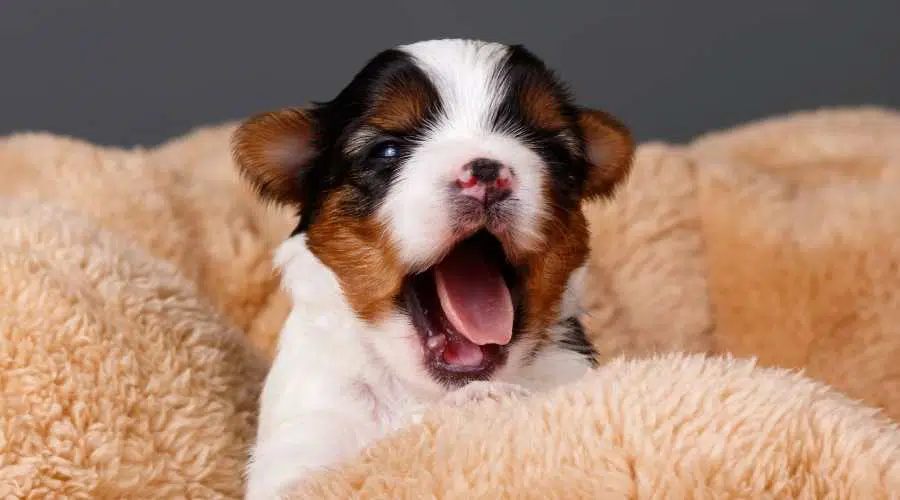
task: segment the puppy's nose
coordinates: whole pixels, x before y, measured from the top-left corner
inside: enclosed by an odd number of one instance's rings
[[[477,158],[464,165],[460,170],[457,180],[457,184],[460,189],[460,194],[477,199],[487,204],[491,204],[506,198],[510,194],[512,187],[512,173],[508,167],[495,160],[484,158]]]

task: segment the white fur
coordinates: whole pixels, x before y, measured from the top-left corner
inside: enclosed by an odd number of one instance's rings
[[[435,40],[399,47],[414,58],[437,89],[444,112],[434,120],[398,174],[395,189],[391,189],[379,211],[380,219],[386,224],[405,264],[415,268],[426,268],[439,259],[444,248],[434,242],[446,242],[451,238],[452,220],[449,186],[456,180],[463,164],[480,157],[492,159],[509,166],[513,174],[513,190],[511,212],[515,218],[510,225],[516,231],[513,237],[521,249],[532,250],[542,243],[539,228],[545,214],[542,190],[545,182],[544,165],[538,154],[517,139],[514,130],[494,130],[493,118],[505,94],[507,85],[498,71],[508,50],[503,44],[464,40]]]
[[[257,441],[252,451],[248,472],[247,499],[270,499],[303,476],[324,468],[351,454],[397,424],[394,420],[411,401],[382,363],[376,362],[366,350],[366,326],[356,317],[341,292],[335,275],[307,249],[305,235],[291,238],[279,247],[275,263],[281,268],[284,282],[293,302],[293,308],[282,330],[277,353],[262,392]]]
[[[305,236],[299,235],[283,243],[275,256],[294,305],[282,331],[274,363],[266,379],[261,399],[259,428],[248,469],[247,499],[271,499],[312,473],[323,470],[356,453],[383,435],[410,422],[423,406],[440,400],[448,391],[435,383],[420,364],[422,352],[411,325],[400,317],[391,318],[378,328],[365,325],[353,312],[340,290],[336,276],[307,249]],[[523,341],[514,345],[507,363],[495,376],[495,381],[520,385],[531,390],[542,390],[579,378],[589,366],[581,356],[554,346],[541,350],[536,359],[524,367],[523,360],[532,346]]]

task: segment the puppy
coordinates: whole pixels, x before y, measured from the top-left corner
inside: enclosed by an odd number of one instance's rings
[[[630,169],[633,142],[626,127],[606,113],[576,106],[554,73],[524,47],[469,40],[433,40],[398,47],[377,54],[333,100],[301,109],[287,109],[254,116],[240,126],[233,139],[234,156],[240,171],[265,200],[297,207],[300,224],[276,252],[276,262],[294,305],[281,333],[278,350],[262,394],[258,434],[249,465],[247,499],[274,498],[310,474],[350,457],[385,433],[404,425],[420,407],[450,395],[454,401],[550,388],[580,377],[596,360],[578,319],[578,297],[588,254],[588,230],[581,202],[610,195]]]

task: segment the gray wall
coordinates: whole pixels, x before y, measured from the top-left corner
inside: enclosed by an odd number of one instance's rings
[[[110,144],[153,144],[198,125],[241,117],[256,111],[330,98],[375,51],[407,41],[448,36],[474,37],[525,44],[559,70],[584,104],[603,107],[619,115],[632,126],[639,138],[681,140],[698,133],[774,113],[828,105],[874,104],[900,107],[900,0],[758,0],[754,2],[713,0],[554,0],[369,0],[353,2],[306,0],[287,2],[216,1],[0,0],[0,134],[21,130],[49,130]]]

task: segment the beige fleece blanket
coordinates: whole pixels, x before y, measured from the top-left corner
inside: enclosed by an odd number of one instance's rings
[[[838,109],[780,117],[703,137],[687,145],[642,144],[633,174],[614,201],[589,207],[593,253],[586,321],[604,366],[581,382],[526,400],[489,401],[467,408],[435,408],[422,423],[385,439],[354,460],[297,488],[296,498],[896,498],[900,489],[900,432],[891,419],[900,419],[900,152],[900,113],[876,109]],[[254,432],[256,398],[277,333],[289,307],[271,267],[271,252],[292,227],[292,214],[264,207],[236,180],[228,150],[230,124],[198,130],[153,149],[113,149],[46,134],[20,134],[0,140],[0,498],[240,498],[245,454]],[[736,358],[689,355],[733,353]]]

